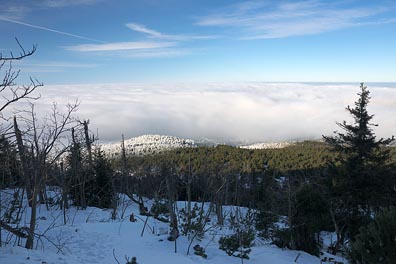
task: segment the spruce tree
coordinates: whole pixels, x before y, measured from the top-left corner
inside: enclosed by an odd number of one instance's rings
[[[20,179],[18,164],[17,153],[15,147],[4,135],[0,134],[0,187],[4,187],[15,186],[21,184]]]
[[[348,255],[351,264],[387,264],[396,263],[396,210],[394,206],[378,214],[375,218],[375,220],[367,226],[360,228],[360,233],[356,236],[356,240],[351,244],[351,248]]]
[[[94,168],[96,183],[97,206],[101,208],[111,208],[114,197],[114,190],[112,182],[113,172],[111,166],[109,162],[104,155],[104,153],[99,149],[95,152]]]
[[[392,196],[392,189],[388,187],[393,186],[394,182],[389,164],[389,144],[393,142],[395,138],[382,139],[377,140],[372,128],[379,125],[371,123],[374,116],[369,114],[367,110],[367,106],[370,101],[370,93],[366,86],[361,82],[359,97],[353,108],[349,106],[346,109],[353,118],[353,122],[349,123],[345,121],[336,124],[344,131],[335,133],[333,137],[324,136],[324,141],[330,145],[337,154],[337,160],[330,163],[331,173],[331,188],[333,197],[338,203],[339,213],[344,214],[346,229],[351,239],[358,231],[359,226],[370,220],[372,212],[388,205]]]

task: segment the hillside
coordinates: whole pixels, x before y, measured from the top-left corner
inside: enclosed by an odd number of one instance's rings
[[[163,135],[141,135],[143,136],[133,137],[124,141],[127,156],[142,156],[152,154],[157,154],[165,150],[173,150],[182,148],[224,145],[234,146],[234,144],[225,144],[216,142],[212,140],[204,139],[195,140],[189,139],[185,139],[173,136]],[[278,149],[288,147],[296,144],[297,142],[286,142],[273,142],[257,143],[246,145],[240,145],[238,148],[255,150],[264,149]],[[101,144],[101,148],[107,155],[110,159],[119,158],[121,151],[121,142],[117,142],[113,143]]]
[[[195,146],[194,140],[188,139],[184,139],[172,136],[158,135],[144,135],[140,136],[131,138],[124,141],[125,149],[127,156],[138,156],[150,154],[155,154],[165,150],[168,150],[182,148],[191,147]],[[109,158],[116,158],[120,156],[121,150],[121,141],[116,143],[104,144],[101,145],[102,150],[107,154]]]
[[[240,146],[240,148],[249,149],[275,149],[284,148],[292,145],[295,143],[289,142],[278,142],[276,143],[257,143],[248,145]]]

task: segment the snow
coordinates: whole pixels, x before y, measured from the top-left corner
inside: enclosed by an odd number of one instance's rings
[[[195,145],[193,140],[189,139],[184,139],[172,136],[160,135],[144,135],[132,138],[124,141],[125,148],[127,156],[134,155],[139,155],[154,154],[166,150],[181,148],[190,147],[194,147]],[[110,157],[113,158],[119,156],[121,152],[121,141],[116,143],[104,144],[101,145],[101,149]]]
[[[296,143],[288,142],[278,142],[276,143],[257,143],[249,145],[242,146],[239,148],[250,149],[275,149],[284,148],[292,145]]]
[[[39,240],[35,240],[35,250],[26,250],[21,246],[17,246],[18,242],[15,237],[11,238],[3,229],[2,235],[3,241],[9,242],[4,246],[0,248],[0,263],[9,264],[31,264],[35,263],[50,264],[74,264],[89,263],[102,264],[117,263],[113,256],[113,251],[120,263],[126,263],[125,257],[131,257],[135,256],[139,264],[160,263],[184,264],[193,263],[204,263],[208,264],[225,263],[242,263],[239,258],[231,257],[218,248],[218,240],[221,235],[227,233],[227,228],[220,229],[216,228],[210,230],[199,244],[206,249],[207,259],[194,255],[192,248],[190,255],[186,254],[189,243],[187,237],[181,236],[177,239],[177,253],[174,252],[175,243],[167,240],[168,224],[159,221],[149,217],[143,236],[141,235],[146,217],[138,214],[138,206],[126,197],[122,197],[125,202],[124,206],[125,212],[122,219],[122,207],[119,208],[117,220],[111,220],[111,210],[89,207],[85,210],[79,210],[73,206],[67,210],[67,224],[64,226],[62,211],[55,205],[48,211],[43,204],[38,207],[37,233],[46,235]],[[261,263],[287,264],[291,263],[316,264],[320,263],[319,258],[303,252],[277,248],[276,246],[267,244],[262,241],[258,240],[252,248],[249,261],[244,259],[244,263],[256,264]],[[8,198],[12,196],[12,191],[6,189],[2,194],[3,207]],[[29,220],[29,208],[23,214],[21,226],[27,225]],[[138,221],[130,222],[128,218],[132,212]],[[229,212],[235,209],[234,207],[224,207],[224,212]],[[186,202],[178,202],[179,209],[184,206]],[[150,206],[152,202],[147,200],[145,205]],[[294,263],[294,259],[300,254],[298,261]],[[192,247],[199,242],[193,242]]]
[[[141,136],[131,138],[124,141],[126,153],[127,156],[138,156],[158,153],[167,150],[182,148],[196,147],[200,145],[218,145],[213,141],[201,139],[198,143],[191,139],[185,139],[177,137],[164,135],[143,135]],[[275,142],[257,143],[248,145],[236,144],[245,149],[273,149],[284,148],[295,144],[295,142],[286,142]],[[101,144],[100,147],[106,153],[109,158],[116,158],[121,156],[121,142],[114,142],[116,143]],[[228,145],[230,143],[224,143]]]

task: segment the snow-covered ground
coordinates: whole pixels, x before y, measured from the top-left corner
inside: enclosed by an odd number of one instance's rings
[[[177,239],[177,253],[175,253],[175,243],[167,240],[168,225],[149,217],[143,236],[141,235],[146,217],[138,215],[138,206],[124,196],[124,206],[119,208],[117,220],[110,220],[111,210],[106,210],[90,207],[85,210],[77,210],[74,206],[67,210],[67,224],[63,225],[63,215],[56,205],[48,211],[44,205],[40,206],[38,210],[37,233],[44,234],[39,240],[35,240],[35,250],[27,250],[18,245],[18,241],[15,237],[11,237],[3,229],[2,238],[7,244],[0,248],[0,264],[78,264],[87,263],[104,264],[117,263],[112,252],[121,263],[126,263],[125,257],[136,257],[138,263],[145,264],[170,263],[174,264],[203,263],[212,264],[219,263],[242,263],[239,258],[229,256],[219,248],[218,240],[220,236],[227,233],[227,228],[214,228],[207,232],[200,244],[206,251],[207,259],[194,255],[193,250],[187,255],[187,251],[189,243],[187,237],[181,236]],[[251,251],[249,260],[244,260],[244,263],[259,264],[265,263],[276,264],[287,264],[291,263],[312,264],[319,264],[321,259],[303,252],[277,248],[276,246],[267,244],[257,239]],[[3,207],[12,196],[12,190],[4,190],[2,194]],[[22,216],[21,226],[27,225],[29,220],[29,208]],[[129,216],[133,213],[136,217],[137,222],[129,222]],[[224,211],[229,212],[235,208],[225,206]],[[178,202],[179,209],[184,206],[185,202]],[[150,208],[151,202],[147,200],[146,205]],[[122,219],[122,207],[125,210]],[[299,254],[298,261],[294,261]]]

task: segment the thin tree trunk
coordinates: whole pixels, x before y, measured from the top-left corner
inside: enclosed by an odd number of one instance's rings
[[[28,200],[28,204],[31,208],[32,204],[32,200],[31,181],[31,176],[29,172],[29,168],[26,157],[25,148],[23,144],[22,136],[21,132],[18,127],[17,121],[15,115],[13,120],[14,124],[14,131],[15,133],[18,150],[19,156],[21,161],[22,169],[21,173],[26,191]]]
[[[2,202],[1,187],[0,189],[0,216],[2,215],[2,211],[1,210],[2,206]],[[0,224],[0,247],[2,247],[2,229]]]
[[[288,190],[288,195],[287,193],[288,199],[288,221],[289,229],[291,230],[290,235],[290,243],[291,249],[295,249],[295,245],[293,233],[293,228],[294,230],[292,219],[293,215],[293,211],[292,196],[290,182],[290,176],[288,176],[287,184]]]
[[[66,211],[68,208],[67,194],[68,190],[67,189],[64,169],[63,165],[63,161],[60,165],[60,170],[62,182],[62,203],[61,201],[63,212],[63,217],[64,223],[66,226],[67,222]]]
[[[34,181],[32,198],[31,213],[29,229],[28,236],[26,242],[25,248],[29,249],[33,249],[34,239],[34,235],[36,223],[37,203],[37,173],[34,173]]]
[[[92,145],[91,147],[92,142],[89,136],[88,121],[84,121],[83,123],[85,139],[87,149],[88,153],[88,158],[90,170],[93,168],[92,150]]]
[[[19,206],[16,217],[16,222],[19,223],[20,221],[21,213],[23,206],[23,200],[25,192],[25,190],[26,189],[22,188],[22,193],[19,200]],[[19,188],[18,190],[18,196],[19,194]]]
[[[168,198],[168,209],[170,217],[170,225],[171,229],[170,236],[168,239],[171,241],[175,241],[179,235],[177,218],[173,204],[174,204],[174,194],[172,190],[173,182],[171,179],[172,175],[172,171],[168,172],[166,169],[166,176],[165,174],[166,183]]]
[[[188,216],[187,221],[188,229],[187,227],[188,232],[191,228],[192,213],[191,210],[192,210],[191,205],[192,196],[191,193],[192,172],[191,167],[191,157],[189,154],[189,168],[187,184],[186,188],[187,196],[187,212]]]

